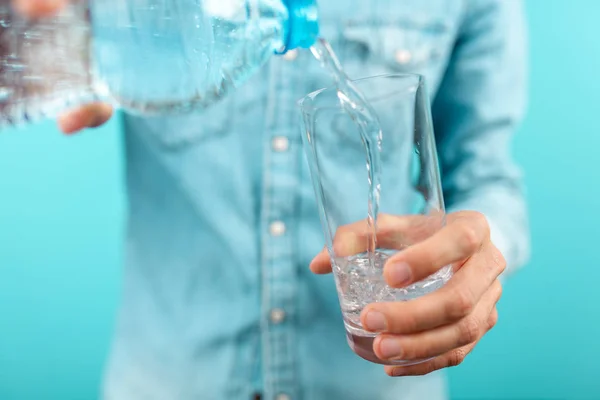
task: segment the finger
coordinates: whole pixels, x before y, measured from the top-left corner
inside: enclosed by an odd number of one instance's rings
[[[342,257],[346,257],[366,251],[367,247],[366,238],[367,223],[363,220],[351,224],[340,227],[337,230],[333,242],[333,250],[335,255]],[[330,255],[325,246],[312,260],[309,267],[313,273],[320,274],[326,274],[332,271]]]
[[[425,375],[440,369],[457,366],[461,364],[474,347],[476,344],[469,344],[469,345],[453,350],[445,354],[423,363],[409,366],[385,366],[385,370],[388,375],[393,377],[406,376],[418,376]]]
[[[402,249],[424,238],[429,236],[442,227],[442,216],[438,215],[427,216],[419,215],[412,215],[398,216],[387,214],[379,214],[377,220],[376,239],[378,248],[397,249]],[[372,234],[372,229],[369,224],[366,219],[338,227],[333,240],[333,244],[335,255],[343,257],[354,255],[366,251],[368,248],[369,240]]]
[[[490,243],[492,250],[478,254],[468,260],[462,268],[458,270],[446,285],[436,291],[410,301],[402,302],[390,302],[372,303],[365,307],[361,314],[361,321],[365,329],[374,332],[383,332],[401,334],[409,334],[424,331],[455,322],[469,315],[485,293],[503,270],[505,265],[497,263],[498,258],[494,257],[495,249]]]
[[[480,214],[473,214],[468,218],[459,218],[449,224],[430,237],[397,253],[388,260],[384,268],[384,276],[388,284],[393,287],[403,287],[423,279],[434,273],[443,267],[464,260],[479,250],[485,241],[489,239],[489,228],[485,217]]]
[[[396,249],[402,249],[425,238],[430,236],[442,226],[443,215],[434,214],[425,216],[421,215],[397,216],[386,214],[379,214],[377,224],[377,244],[379,248]],[[367,251],[370,237],[372,231],[366,219],[339,227],[333,240],[333,250],[335,255],[339,257],[348,257]],[[314,273],[322,274],[331,272],[330,257],[325,248],[311,261],[310,268]]]
[[[377,243],[379,248],[398,249],[404,249],[409,246],[419,242],[431,236],[443,227],[444,215],[441,213],[433,213],[429,215],[406,215],[400,216],[385,214],[377,220]]]
[[[93,103],[66,113],[60,116],[58,121],[59,127],[65,134],[71,134],[79,131],[85,128],[95,128],[105,123],[112,116],[113,110],[110,105],[103,103]]]
[[[494,308],[488,319],[488,330],[490,330],[497,324],[499,316],[498,317],[498,312],[496,307],[494,307]]]
[[[457,348],[476,342],[491,328],[489,320],[501,295],[502,290],[499,281],[496,281],[482,297],[472,314],[453,324],[443,326],[436,329],[409,335],[400,335],[382,334],[375,339],[373,347],[376,355],[382,360],[411,360],[426,359],[439,356]]]
[[[318,274],[326,274],[331,272],[332,270],[329,254],[325,247],[310,263],[309,267],[313,273]]]
[[[29,18],[38,18],[51,16],[67,5],[68,0],[13,0],[13,8],[22,15]]]
[[[335,255],[341,257],[346,257],[361,253],[368,249],[368,240],[370,231],[369,226],[366,220],[362,220],[342,226],[337,229],[333,241],[333,250]],[[331,273],[331,264],[329,254],[325,247],[311,262],[309,266],[312,272],[319,274]],[[385,227],[390,224],[391,218],[382,214],[379,218],[379,227]]]
[[[370,235],[368,225],[366,221],[361,220],[351,224],[339,227],[336,231],[333,241],[333,252],[336,257],[349,257],[364,252],[369,248],[368,244]]]

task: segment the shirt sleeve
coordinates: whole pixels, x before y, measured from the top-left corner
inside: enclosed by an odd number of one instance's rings
[[[435,132],[440,161],[444,195],[448,211],[475,210],[485,214],[491,227],[492,240],[506,258],[509,273],[526,262],[529,256],[529,229],[521,173],[511,156],[511,140],[523,116],[526,104],[527,80],[527,40],[522,2],[515,0],[473,0],[467,4],[450,61],[432,106]]]

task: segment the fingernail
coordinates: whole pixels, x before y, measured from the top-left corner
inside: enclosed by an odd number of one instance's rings
[[[386,330],[387,326],[385,316],[381,313],[377,311],[368,311],[365,317],[365,328],[370,331],[375,332],[381,332]]]
[[[396,377],[403,376],[405,375],[404,368],[400,367],[395,367],[391,372],[391,376]]]
[[[409,265],[405,262],[400,262],[392,264],[388,267],[388,276],[390,281],[389,284],[393,286],[404,286],[411,282],[412,274]]]
[[[379,350],[381,357],[385,359],[396,358],[400,358],[402,353],[402,349],[397,339],[385,338],[380,341],[379,346]]]

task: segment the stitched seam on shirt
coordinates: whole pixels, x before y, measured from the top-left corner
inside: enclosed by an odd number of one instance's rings
[[[270,135],[266,135],[267,137],[263,145],[263,179],[261,217],[261,307],[260,317],[262,354],[263,355],[262,370],[262,381],[264,388],[264,397],[273,393],[272,381],[269,375],[269,369],[271,352],[269,340],[270,334],[266,313],[270,302],[269,284],[270,276],[268,270],[268,235],[266,231],[269,220],[269,211],[270,207],[269,194],[271,190],[271,177],[270,170],[271,154],[269,150],[269,140]],[[267,101],[265,113],[265,131],[270,132],[269,125],[273,122],[275,115],[273,97],[275,92],[273,76],[278,66],[272,61],[269,66],[270,71],[269,75]]]

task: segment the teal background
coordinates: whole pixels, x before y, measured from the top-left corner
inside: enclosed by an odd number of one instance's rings
[[[600,135],[596,119],[600,114],[600,1],[529,0],[526,4],[530,23],[531,63],[531,97],[529,114],[514,146],[526,173],[533,234],[533,256],[529,265],[508,281],[500,307],[500,322],[461,367],[450,370],[452,399],[600,399],[600,301],[598,260],[600,173],[599,161]],[[124,214],[122,143],[117,120],[107,126],[72,138],[59,135],[52,123],[0,133],[0,400],[83,400],[96,398],[120,292],[120,259]]]

